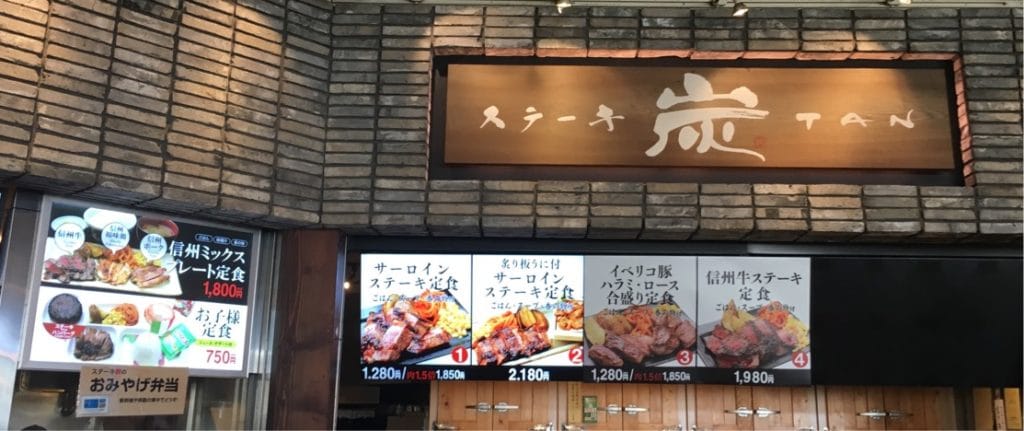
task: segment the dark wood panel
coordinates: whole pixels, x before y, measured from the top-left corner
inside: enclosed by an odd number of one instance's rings
[[[302,230],[283,233],[277,306],[277,326],[268,417],[268,423],[272,429],[328,429],[332,427],[335,413],[334,396],[337,384],[338,340],[336,330],[339,324],[342,296],[342,290],[338,283],[338,266],[341,238],[336,230]]]
[[[809,67],[802,65],[747,67],[737,63],[656,65],[635,61],[612,64],[446,64],[445,93],[435,101],[437,128],[443,128],[443,151],[446,164],[643,167],[718,167],[955,170],[954,138],[959,135],[950,117],[948,68],[936,62],[927,67],[915,67],[907,63],[878,63],[869,67]]]

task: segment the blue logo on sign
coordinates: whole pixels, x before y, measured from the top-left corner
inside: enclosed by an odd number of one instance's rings
[[[235,246],[244,248],[247,247],[248,243],[246,240],[240,239],[235,239],[232,241],[232,245]]]
[[[213,237],[209,235],[203,234],[196,234],[195,239],[200,242],[211,242],[213,241]]]
[[[88,412],[106,412],[108,400],[106,396],[89,396],[82,399],[83,405],[82,409]]]
[[[230,239],[226,237],[220,236],[218,236],[214,238],[214,242],[218,244],[225,245],[229,244],[230,243]]]

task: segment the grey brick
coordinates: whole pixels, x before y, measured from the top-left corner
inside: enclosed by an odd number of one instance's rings
[[[691,13],[691,9],[677,8],[644,8],[640,10],[640,15],[644,17],[690,17]]]
[[[911,29],[959,29],[959,22],[957,19],[949,18],[937,18],[935,19],[911,19],[907,21],[907,27]]]
[[[869,196],[917,196],[917,187],[913,186],[897,185],[865,185],[863,188],[864,195]]]
[[[806,30],[842,30],[851,29],[853,25],[852,20],[848,19],[804,19],[801,23],[801,27]]]
[[[958,10],[951,8],[913,8],[907,10],[907,16],[912,20],[915,18],[956,18],[958,15]]]
[[[877,233],[903,235],[912,235],[921,231],[922,227],[922,223],[917,221],[871,221],[866,223],[867,232]]]
[[[854,35],[852,31],[803,31],[801,34],[802,39],[810,41],[835,41],[852,40],[854,39]]]
[[[917,52],[955,52],[960,50],[960,44],[956,42],[910,42],[910,51]]]
[[[834,42],[830,41],[828,42],[802,42],[801,49],[805,51],[852,51],[854,48],[854,41],[838,41]]]
[[[859,19],[854,22],[854,28],[858,30],[882,30],[901,29],[905,28],[906,24],[904,20],[869,19]]]
[[[905,15],[905,10],[897,8],[883,9],[876,9],[866,8],[864,9],[853,9],[854,16],[859,19],[904,19]]]

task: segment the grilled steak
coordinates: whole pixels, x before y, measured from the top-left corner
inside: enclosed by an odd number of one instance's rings
[[[614,352],[610,349],[602,345],[597,345],[591,347],[588,351],[588,355],[598,366],[615,367],[621,367],[624,363],[622,359]]]
[[[547,349],[552,346],[545,332],[539,332],[532,328],[525,331],[515,326],[515,328],[502,328],[489,335],[488,337],[475,342],[474,349],[477,355],[477,362],[481,365],[500,365],[509,359],[524,356],[528,356]]]
[[[416,355],[449,343],[451,339],[450,334],[440,328],[434,328],[432,324],[424,321],[411,312],[412,302],[407,299],[395,300],[392,305],[385,304],[381,313],[370,312],[365,323],[360,337],[363,363],[392,362],[399,360],[403,351]]]
[[[759,340],[758,347],[762,357],[776,357],[785,354],[788,350],[778,335],[776,331],[767,321],[761,320],[756,320],[751,322],[754,330],[758,335]]]
[[[400,355],[399,351],[392,349],[383,349],[381,350],[372,350],[365,352],[369,354],[364,354],[364,358],[367,363],[386,362],[392,362],[398,359]]]
[[[419,354],[423,352],[445,344],[449,342],[451,338],[449,334],[440,328],[434,328],[421,337],[413,340],[407,349],[410,353]]]
[[[507,357],[504,344],[499,338],[489,338],[478,341],[474,347],[479,365],[500,365],[505,362]]]
[[[651,352],[655,355],[661,356],[673,353],[677,350],[680,344],[680,339],[666,326],[657,326],[654,331],[653,343],[651,346]]]
[[[604,345],[609,348],[626,361],[636,364],[642,363],[644,359],[650,352],[646,345],[641,342],[638,338],[628,335],[622,335],[608,334]]]
[[[689,321],[684,321],[680,320],[680,323],[673,329],[673,333],[679,340],[682,348],[690,348],[695,344],[697,335],[696,330],[693,323]]]
[[[361,336],[361,344],[364,349],[368,347],[380,347],[382,343],[381,342],[387,329],[387,328],[379,314],[371,313],[363,329]]]
[[[95,280],[96,264],[96,260],[86,258],[77,254],[61,256],[55,259],[47,259],[44,263],[44,280],[56,279],[63,283],[67,283],[71,281],[88,281]]]
[[[113,355],[114,345],[108,332],[89,327],[84,329],[82,333],[75,338],[74,353],[75,358],[85,361],[94,361],[103,360],[109,358]]]
[[[131,281],[137,286],[141,288],[155,287],[168,281],[170,278],[165,269],[161,267],[153,265],[138,268],[133,271],[130,277]]]
[[[402,323],[395,323],[385,332],[382,338],[381,345],[382,349],[395,350],[400,352],[408,348],[412,340],[413,334],[409,330],[407,326]]]

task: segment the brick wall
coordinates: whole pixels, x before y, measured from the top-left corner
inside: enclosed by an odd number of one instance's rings
[[[726,10],[662,8],[570,8],[559,14],[552,8],[350,4],[331,4],[317,0],[95,0],[0,0],[0,169],[7,180],[28,187],[108,201],[259,225],[339,227],[352,234],[520,237],[928,242],[1020,240],[1022,231],[1021,14],[1020,9],[753,9],[746,18],[732,18]],[[964,156],[971,187],[862,186],[848,185],[637,183],[570,181],[452,181],[431,179],[427,173],[430,66],[434,54],[552,56],[835,59],[854,58],[956,58],[964,78],[957,90],[965,102]]]
[[[810,241],[993,241],[1021,237],[1021,174],[1020,9],[869,9],[753,9],[746,18],[731,18],[729,10],[698,9],[570,8],[559,14],[553,8],[351,4],[334,6],[334,54],[327,146],[323,222],[360,233],[472,236]],[[962,69],[970,124],[964,142],[970,187],[943,187],[771,184],[690,184],[541,181],[451,181],[430,179],[425,167],[430,58],[437,54],[594,57],[789,58],[832,60],[851,58],[953,58]]]
[[[209,218],[286,226],[318,223],[321,204],[329,63],[331,5],[319,1],[141,0],[1,0],[0,11],[0,174],[26,187],[178,213],[200,213]]]

